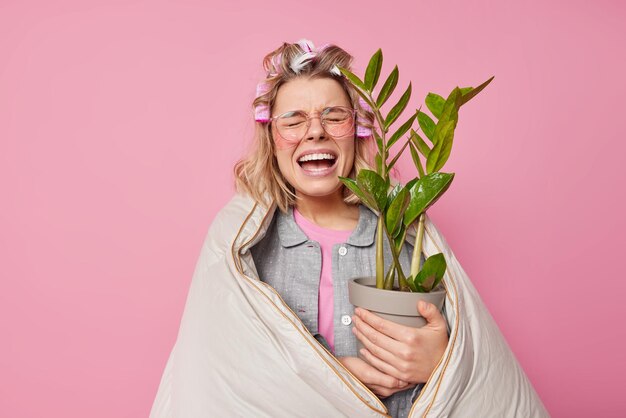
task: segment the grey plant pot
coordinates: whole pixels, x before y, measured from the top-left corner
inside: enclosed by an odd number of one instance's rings
[[[434,304],[441,312],[445,300],[446,292],[444,287],[440,284],[437,289],[428,293],[408,292],[403,292],[395,290],[391,290],[379,289],[375,287],[376,281],[376,277],[361,277],[352,279],[348,283],[349,301],[354,306],[364,308],[383,318],[402,325],[419,328],[425,325],[427,321],[418,313],[417,306],[419,299]],[[357,340],[357,347],[359,351],[363,346],[359,340]]]

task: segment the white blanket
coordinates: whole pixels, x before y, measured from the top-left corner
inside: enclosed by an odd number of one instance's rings
[[[388,417],[384,404],[333,357],[308,331],[275,290],[259,280],[249,249],[263,237],[276,207],[266,208],[256,204],[248,196],[236,195],[217,215],[208,232],[195,269],[177,339],[166,365],[151,412],[150,418],[263,417]],[[442,358],[412,407],[409,417],[548,417],[547,412],[470,281],[434,224],[427,217],[424,248],[426,256],[443,251],[449,265],[443,281],[447,291],[445,314],[450,330],[449,344]]]

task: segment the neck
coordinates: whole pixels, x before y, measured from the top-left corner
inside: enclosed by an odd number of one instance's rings
[[[342,188],[338,192],[327,196],[305,196],[297,194],[296,209],[306,218],[319,226],[332,229],[341,230],[347,230],[354,229],[358,223],[359,213],[358,207],[354,205],[350,205],[344,202],[343,197]]]

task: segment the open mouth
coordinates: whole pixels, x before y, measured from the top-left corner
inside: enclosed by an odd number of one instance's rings
[[[325,153],[315,153],[307,154],[301,157],[297,160],[298,164],[303,168],[303,170],[314,172],[318,172],[326,170],[334,166],[337,160],[337,156],[331,153],[323,152]]]

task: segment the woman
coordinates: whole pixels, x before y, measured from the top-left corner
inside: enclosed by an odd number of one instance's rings
[[[389,322],[364,309],[353,310],[347,299],[347,279],[359,275],[371,275],[374,270],[375,215],[341,184],[337,176],[354,176],[357,169],[370,166],[372,114],[360,104],[357,93],[335,67],[350,68],[352,57],[341,48],[330,44],[316,49],[310,41],[302,40],[292,45],[287,43],[265,57],[266,80],[259,85],[254,103],[257,135],[254,151],[234,168],[240,193],[215,217],[196,268],[177,342],[168,361],[151,417],[232,416],[419,416],[430,412],[450,414],[462,403],[462,392],[481,388],[471,385],[473,358],[468,357],[464,371],[461,360],[453,357],[446,320],[433,305],[415,306],[429,323],[419,330]],[[524,395],[522,412],[541,414],[541,405],[509,351],[501,355]],[[454,320],[453,337],[457,342],[459,326],[459,290],[448,290],[454,311],[445,315]],[[425,251],[445,244],[428,221]],[[465,382],[449,382],[443,377],[450,361],[458,374]],[[452,403],[435,398],[441,385],[451,389]],[[400,260],[407,268],[411,249],[408,243]],[[366,346],[359,359],[356,347],[357,338]],[[426,383],[433,381],[427,397],[420,394]],[[506,343],[494,335],[498,348]],[[487,329],[496,328],[487,318]],[[473,340],[460,337],[459,344]],[[501,408],[511,408],[508,400]]]
[[[356,134],[355,113],[360,112],[364,121],[372,117],[359,106],[358,95],[342,75],[332,72],[336,65],[349,68],[351,56],[337,46],[327,46],[315,51],[312,45],[304,41],[299,44],[285,45],[265,58],[266,70],[272,75],[254,104],[262,108],[257,113],[257,122],[263,123],[257,151],[236,167],[239,188],[263,202],[266,191],[276,191],[272,197],[286,214],[278,212],[265,238],[252,248],[252,254],[261,280],[271,284],[314,335],[319,330],[343,365],[376,394],[385,397],[403,391],[384,402],[395,416],[406,416],[412,403],[413,386],[425,382],[444,352],[447,342],[446,322],[436,309],[432,309],[432,315],[424,315],[433,321],[426,330],[413,329],[389,322],[384,325],[388,335],[380,333],[359,318],[355,317],[355,328],[346,328],[340,318],[347,315],[350,322],[354,310],[346,298],[347,280],[351,277],[370,275],[375,271],[375,215],[363,208],[359,208],[357,198],[344,187],[338,177],[355,176],[355,168],[368,166],[372,137],[359,138]],[[375,349],[381,358],[375,357],[367,350],[365,354],[380,370],[356,357],[356,337],[362,338],[367,347],[372,341],[380,341]],[[363,318],[372,324],[383,319],[363,310]],[[335,352],[333,341],[335,332],[342,343]],[[411,252],[405,251],[405,269]],[[272,117],[267,119],[263,109],[269,109]],[[365,240],[368,246],[355,243]],[[298,271],[304,263],[309,267]],[[355,338],[350,329],[358,331]],[[422,337],[421,345],[415,342]],[[283,245],[287,239],[290,245]]]

